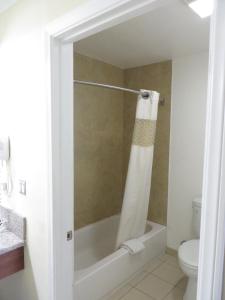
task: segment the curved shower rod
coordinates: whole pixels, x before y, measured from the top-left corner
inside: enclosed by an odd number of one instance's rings
[[[146,99],[149,97],[149,93],[146,91],[141,91],[125,88],[117,86],[110,85],[106,84],[102,84],[94,82],[85,81],[79,80],[74,80],[74,83],[78,84],[82,84],[87,85],[100,87],[112,89],[133,93],[141,96]],[[162,106],[164,104],[165,100],[164,98],[161,98],[159,102]]]

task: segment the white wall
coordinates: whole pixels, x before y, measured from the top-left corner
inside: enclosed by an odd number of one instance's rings
[[[196,196],[201,194],[202,185],[203,167],[204,143],[206,106],[207,88],[208,62],[208,53],[201,53],[190,56],[174,59],[172,65],[172,97],[171,120],[170,160],[169,183],[168,210],[168,218],[167,223],[168,229],[167,244],[169,248],[177,249],[181,241],[193,238],[192,223],[192,199]]]
[[[47,205],[48,201],[47,192],[48,187],[47,168],[47,120],[46,73],[46,50],[44,30],[48,22],[72,9],[77,3],[86,0],[18,0],[16,5],[6,12],[0,15],[0,127],[0,135],[9,135],[11,140],[11,147],[14,191],[11,201],[13,207],[27,218],[27,229],[26,266],[25,270],[6,279],[0,281],[0,300],[49,300],[48,269],[48,252]],[[173,208],[177,201],[182,201],[179,192],[175,192],[175,183],[179,174],[173,163],[175,158],[171,157],[172,167],[176,170],[174,178],[171,182],[171,191],[170,196],[171,208],[169,212],[169,241],[169,245],[177,244],[173,241],[171,233],[181,218],[176,213],[172,214]],[[25,179],[27,183],[27,197],[18,195],[18,179]],[[174,62],[174,69],[178,74],[174,79],[182,81],[179,77],[179,60]],[[187,116],[181,106],[177,105],[173,114],[176,119],[179,108],[184,114],[182,118]],[[196,188],[187,199],[188,201],[195,193],[199,193],[199,184]],[[186,62],[181,60],[180,64],[188,68],[188,58]],[[179,93],[174,96],[174,104],[178,103]],[[177,216],[178,222],[170,222],[174,215]],[[197,57],[192,65],[201,64]],[[197,76],[197,70],[195,74],[190,74],[190,80]],[[189,141],[194,139],[189,137],[187,149],[191,149]],[[205,79],[205,77],[198,84],[204,85]],[[192,117],[201,118],[196,112]],[[185,106],[189,103],[181,99]],[[180,123],[178,119],[179,125],[177,129],[179,134]],[[174,153],[180,154],[178,148]],[[176,145],[173,139],[172,147]],[[206,70],[205,59],[203,65]],[[193,125],[189,118],[190,126]]]
[[[47,158],[47,105],[46,80],[46,48],[44,30],[47,23],[71,9],[82,0],[18,0],[16,5],[0,15],[0,135],[9,135],[11,142],[11,150],[14,190],[11,200],[12,205],[16,210],[27,218],[27,240],[25,262],[25,270],[6,279],[0,281],[0,300],[49,300],[48,245],[47,210],[48,197]],[[18,179],[25,179],[27,183],[27,197],[21,196],[18,192]]]

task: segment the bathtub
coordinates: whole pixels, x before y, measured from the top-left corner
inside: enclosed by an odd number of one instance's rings
[[[130,255],[127,250],[124,249],[114,250],[116,240],[116,236],[119,222],[119,216],[117,215],[108,218],[75,231],[75,283],[74,287],[75,291],[75,299],[80,300],[98,300],[107,294],[129,278],[146,264],[151,259],[164,253],[166,246],[166,227],[152,222],[147,221],[145,234],[138,239],[144,243],[145,247],[144,251],[134,255]]]

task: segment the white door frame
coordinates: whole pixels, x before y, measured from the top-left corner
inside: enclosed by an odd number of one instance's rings
[[[218,300],[222,299],[223,275],[224,248],[225,242],[225,148],[225,57],[225,0],[216,0],[215,7],[211,22],[210,47],[209,79],[208,88],[207,111],[206,131],[205,152],[204,168],[203,189],[203,200],[201,228],[200,258],[198,288],[198,300]]]
[[[50,300],[74,300],[73,286],[74,282],[74,239],[67,241],[66,233],[74,228],[74,198],[74,183],[73,166],[74,162],[73,155],[74,151],[73,128],[73,43],[79,40],[149,11],[174,2],[176,0],[88,0],[74,10],[49,25],[46,30],[46,39],[48,47],[47,63],[49,75],[48,87],[49,95],[49,154],[49,242],[50,250],[49,254],[50,268],[52,276],[49,280],[51,287]],[[224,123],[225,112],[224,107],[224,79],[225,27],[224,21],[225,17],[224,0],[216,0],[217,8],[212,19],[211,34],[209,87],[206,138],[206,143],[203,194],[203,203],[200,256],[198,300],[220,300],[222,265],[225,236],[222,234],[225,222],[225,181],[221,179],[225,177],[225,168],[222,168],[224,159],[225,149],[223,142],[225,136]]]

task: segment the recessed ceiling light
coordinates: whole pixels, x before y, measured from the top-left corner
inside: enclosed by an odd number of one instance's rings
[[[213,0],[186,0],[186,2],[191,9],[202,18],[203,18],[207,17],[211,15],[213,11]]]

